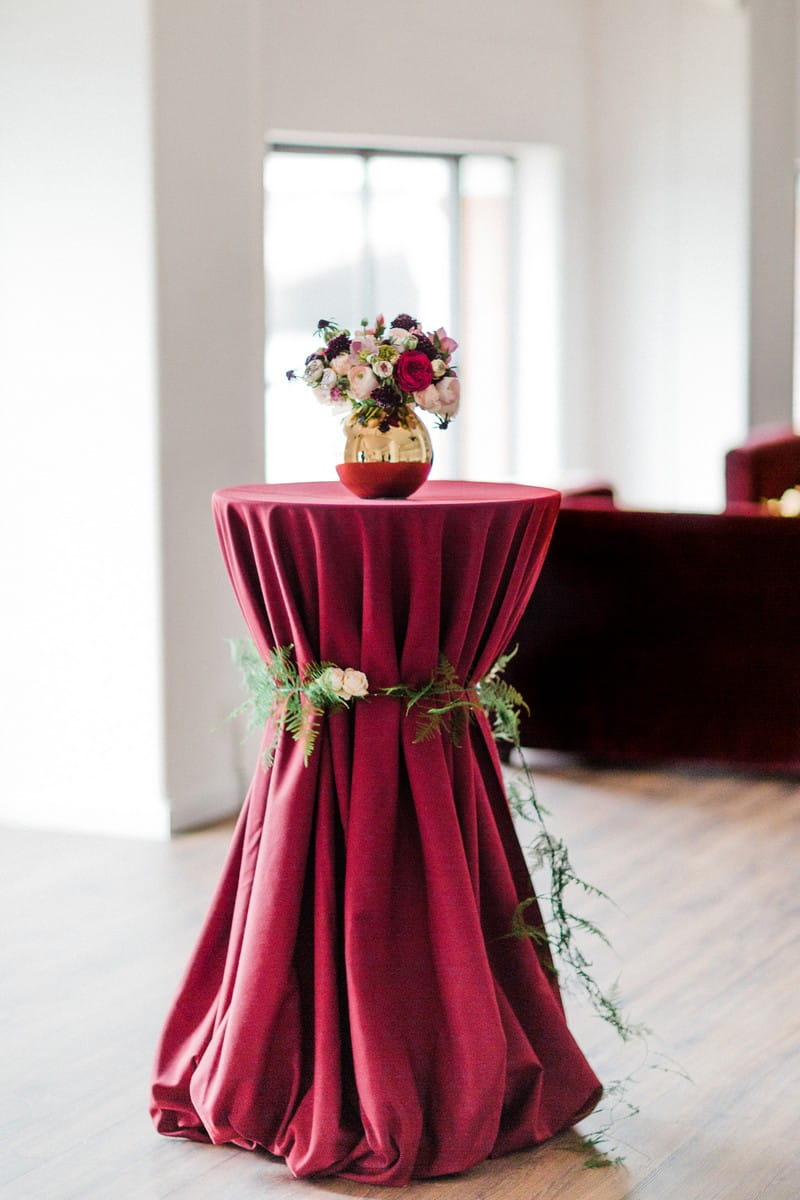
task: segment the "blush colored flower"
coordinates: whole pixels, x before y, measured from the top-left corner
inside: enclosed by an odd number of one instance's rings
[[[439,399],[439,408],[434,410],[452,418],[458,410],[460,401],[460,382],[456,376],[447,376],[435,384]]]
[[[417,405],[427,411],[434,412],[439,412],[439,394],[435,385],[431,383],[428,387],[421,391],[417,391],[413,395],[414,400]]]
[[[399,355],[395,370],[397,381],[402,390],[411,393],[423,391],[432,383],[433,373],[430,360],[423,352],[408,350]]]
[[[378,385],[378,378],[368,364],[360,363],[350,367],[347,372],[349,381],[351,394],[358,400],[365,400]]]
[[[444,353],[449,357],[458,347],[458,342],[447,335],[444,327],[440,327],[436,332],[436,336],[438,340],[439,345]]]
[[[361,355],[372,355],[377,353],[379,349],[379,345],[377,340],[373,334],[369,333],[368,333],[354,339],[351,344],[351,349],[354,354]]]
[[[345,375],[352,362],[350,352],[343,352],[335,357],[330,363],[330,367],[334,370],[337,376]]]

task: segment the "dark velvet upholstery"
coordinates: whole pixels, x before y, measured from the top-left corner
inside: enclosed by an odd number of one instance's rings
[[[764,427],[754,430],[743,445],[729,451],[725,459],[726,503],[729,508],[745,503],[759,503],[766,499],[779,498],[785,490],[800,484],[800,437],[788,426]]]
[[[539,582],[515,636],[519,650],[506,675],[528,700],[532,715],[522,721],[523,745],[579,753],[600,761],[703,763],[800,773],[800,520],[761,515],[669,513],[619,510],[609,498],[566,497]]]

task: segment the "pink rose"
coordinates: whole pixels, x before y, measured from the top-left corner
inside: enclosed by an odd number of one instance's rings
[[[413,393],[425,390],[433,381],[433,372],[430,361],[426,355],[420,351],[411,350],[401,353],[396,363],[395,376],[398,384],[403,391]]]
[[[348,368],[352,361],[351,356],[349,352],[343,352],[335,357],[330,363],[330,367],[334,370],[338,377],[347,373]]]
[[[347,371],[351,394],[358,400],[366,400],[379,382],[369,365],[361,363],[350,367]]]
[[[431,384],[426,389],[414,393],[414,400],[417,405],[427,411],[434,412],[439,411],[439,394],[435,385]]]
[[[438,395],[438,407],[435,411],[442,413],[450,417],[454,416],[458,410],[460,399],[460,382],[456,376],[447,376],[434,385]]]

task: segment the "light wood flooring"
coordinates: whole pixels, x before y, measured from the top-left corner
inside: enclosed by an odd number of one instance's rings
[[[0,1200],[323,1200],[325,1196],[471,1200],[799,1200],[800,1192],[800,992],[800,783],[691,772],[596,772],[574,765],[538,767],[539,794],[570,846],[578,872],[610,893],[619,908],[590,908],[614,942],[618,957],[598,956],[596,969],[610,980],[617,974],[632,1016],[655,1029],[650,1048],[677,1061],[693,1082],[645,1064],[627,1096],[641,1110],[613,1130],[612,1149],[625,1155],[624,1165],[588,1170],[578,1135],[569,1134],[543,1147],[485,1164],[464,1175],[390,1190],[334,1180],[294,1181],[282,1163],[246,1151],[161,1139],[146,1115],[148,1076],[156,1036],[209,899],[230,835],[230,825],[188,835],[168,844],[16,831],[0,832],[0,893],[3,914],[0,969]],[[571,1024],[594,1066],[607,1080],[636,1066],[597,1020],[569,1001]],[[606,1119],[601,1114],[580,1126],[588,1134]]]

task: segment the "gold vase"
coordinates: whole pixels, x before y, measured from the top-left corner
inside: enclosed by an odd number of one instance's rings
[[[427,428],[410,407],[404,407],[397,412],[398,424],[393,425],[376,418],[370,418],[364,423],[359,422],[353,413],[344,420],[345,437],[344,462],[353,463],[431,463],[433,458],[432,444]]]
[[[403,408],[397,413],[398,424],[391,424],[378,418],[371,418],[362,423],[352,414],[344,420],[345,436],[344,461],[335,468],[342,484],[361,499],[403,499],[413,494],[425,483],[431,468],[433,456],[431,441],[427,428],[411,408]]]

